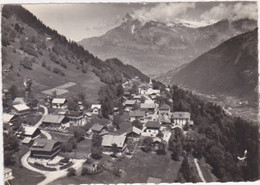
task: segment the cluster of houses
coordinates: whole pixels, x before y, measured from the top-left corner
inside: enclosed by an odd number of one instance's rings
[[[110,132],[108,128],[110,126],[99,123],[95,123],[86,134],[92,136],[95,134],[102,136],[102,148],[104,153],[112,152],[114,147],[117,147],[117,151],[121,153],[129,150],[127,146],[129,141],[138,142],[143,138],[148,137],[152,138],[153,149],[157,151],[161,143],[167,144],[172,132],[173,128],[177,127],[181,128],[185,125],[193,126],[193,122],[189,112],[183,112],[173,111],[170,105],[166,104],[159,104],[156,97],[163,96],[163,92],[157,89],[153,89],[153,84],[151,79],[149,83],[141,83],[137,86],[138,90],[136,94],[131,94],[129,90],[131,87],[131,82],[128,82],[123,85],[124,91],[123,100],[124,112],[128,117],[128,122],[130,126],[128,130],[122,134],[117,134],[117,132]],[[100,115],[101,111],[101,104],[92,104],[90,110],[84,110],[81,102],[78,102],[80,109],[79,111],[68,111],[68,102],[66,98],[55,98],[47,100],[48,106],[54,110],[41,118],[41,128],[47,129],[65,129],[71,125],[78,126],[84,126],[93,116]],[[36,126],[29,126],[25,124],[23,127],[23,131],[18,132],[17,135],[22,137],[22,144],[29,145],[31,152],[30,157],[37,158],[52,159],[57,156],[61,149],[61,142],[54,140],[40,138],[41,130]],[[19,116],[26,116],[31,110],[31,108],[27,106],[23,98],[16,98],[12,104],[13,109],[9,112],[3,114],[3,123],[6,125],[13,126]],[[137,121],[139,126],[135,125]],[[153,180],[152,178],[148,180]]]
[[[147,137],[152,137],[154,146],[157,146],[157,143],[167,143],[171,135],[171,129],[176,127],[183,128],[184,124],[185,125],[193,126],[193,121],[191,120],[191,116],[189,112],[173,112],[170,106],[166,104],[159,105],[156,101],[157,97],[163,94],[157,89],[153,89],[153,85],[151,79],[149,83],[141,83],[138,87],[138,94],[132,94],[128,91],[134,83],[130,82],[123,83],[124,93],[124,100],[123,104],[124,106],[124,110],[129,116],[129,120],[130,124],[137,121],[142,125],[141,129],[133,125],[124,133],[120,135],[109,134],[105,125],[96,124],[88,131],[103,136],[102,145],[104,152],[111,151],[114,144],[117,146],[119,151],[122,152],[127,148],[127,142],[131,137],[131,140],[138,141],[142,138]]]

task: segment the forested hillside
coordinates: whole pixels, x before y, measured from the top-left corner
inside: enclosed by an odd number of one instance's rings
[[[175,86],[172,86],[170,95],[174,103],[172,109],[180,111],[187,111],[191,113],[192,120],[194,120],[194,131],[189,142],[185,141],[180,145],[188,151],[187,148],[192,148],[192,155],[197,158],[205,157],[207,162],[213,167],[213,172],[220,181],[251,181],[259,178],[259,166],[258,140],[259,136],[258,131],[258,125],[244,120],[240,118],[234,118],[225,114],[225,113],[221,107],[211,103],[206,103],[201,100],[195,95],[187,91],[182,90]],[[245,150],[247,150],[247,166],[239,166],[237,157],[243,156]]]
[[[70,88],[70,94],[77,94],[80,92],[84,92],[87,98],[91,101],[97,101],[98,97],[98,91],[106,84],[114,84],[121,83],[126,79],[138,76],[144,81],[149,79],[138,70],[131,66],[125,65],[121,62],[117,60],[114,61],[112,67],[109,62],[105,62],[96,57],[75,42],[68,40],[64,36],[60,35],[54,30],[45,25],[32,14],[21,6],[11,5],[6,5],[3,7],[2,26],[2,55],[3,53],[2,63],[4,69],[2,73],[3,77],[3,88],[9,89],[14,84],[21,93],[24,89],[23,82],[28,79],[32,79],[32,89],[36,96],[40,96],[42,91],[53,88],[68,82],[76,83],[76,86]]]

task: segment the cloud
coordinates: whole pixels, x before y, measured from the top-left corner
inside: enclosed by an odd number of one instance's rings
[[[186,11],[190,8],[195,8],[195,3],[159,3],[161,4],[156,4],[156,6],[152,7],[144,7],[133,12],[132,16],[134,17],[132,18],[139,19],[140,21],[147,22],[153,20],[159,21],[162,22],[168,22],[178,17],[178,18],[186,13]]]
[[[215,22],[221,20],[221,19],[225,19],[236,20],[244,18],[255,19],[256,21],[258,16],[257,13],[257,3],[244,3],[238,2],[240,3],[232,4],[226,4],[222,3],[217,6],[213,7],[209,10],[201,14],[200,18],[205,21],[211,22]]]

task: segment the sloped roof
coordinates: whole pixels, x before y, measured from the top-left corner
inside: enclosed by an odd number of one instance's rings
[[[66,98],[54,98],[52,101],[53,104],[64,104],[66,102]]]
[[[16,110],[20,112],[21,111],[25,111],[30,109],[30,107],[29,107],[25,104],[16,104],[18,105],[13,105],[13,106]]]
[[[91,109],[98,108],[96,109],[101,109],[101,104],[92,104],[91,107]]]
[[[38,128],[37,127],[27,126],[22,127],[24,128],[24,135],[28,135],[32,136],[36,131]]]
[[[146,123],[146,127],[149,128],[154,128],[159,129],[161,125],[160,124],[158,121],[149,121]]]
[[[29,141],[33,140],[29,137],[25,137],[22,141],[22,143],[27,144],[31,142]]]
[[[147,183],[150,183],[157,184],[161,183],[161,179],[152,177],[149,177],[147,181]]]
[[[136,102],[136,100],[126,100],[125,103],[125,105],[134,105]]]
[[[145,111],[141,111],[137,110],[135,111],[131,111],[129,114],[130,117],[144,117],[145,115]]]
[[[11,121],[11,120],[15,115],[10,114],[6,113],[3,113],[2,117],[3,123],[7,123]]]
[[[181,118],[190,119],[190,113],[188,112],[174,112],[172,115],[173,118]]]
[[[50,114],[46,115],[43,119],[42,122],[52,123],[56,123],[59,124],[64,120],[65,116],[63,115],[55,115]]]
[[[24,98],[20,97],[16,97],[13,101],[12,104],[25,104]]]
[[[164,104],[160,106],[159,109],[160,110],[169,110],[170,108],[170,106],[166,104]]]
[[[106,146],[110,147],[114,144],[118,145],[117,146],[117,147],[122,148],[124,145],[126,138],[126,136],[122,135],[118,136],[110,135],[104,135],[102,141],[102,146]]]
[[[140,106],[141,109],[153,109],[157,106],[155,104],[151,104],[151,103],[148,104],[142,103]]]
[[[136,133],[134,134],[140,135],[142,132],[143,131],[138,128],[133,126],[133,127],[127,130],[127,135],[131,133]]]
[[[98,124],[94,124],[90,129],[93,131],[99,132],[106,126]]]
[[[32,146],[32,149],[30,150],[35,151],[44,151],[48,152],[52,151],[53,148],[56,143],[58,143],[60,142],[55,140],[41,139],[39,138],[35,140]]]

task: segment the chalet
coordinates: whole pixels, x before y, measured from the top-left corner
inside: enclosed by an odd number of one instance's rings
[[[30,107],[29,107],[25,104],[15,104],[17,105],[13,105],[13,109],[12,112],[16,115],[24,115],[29,113],[30,109]]]
[[[165,104],[164,104],[160,106],[159,109],[159,113],[162,114],[170,114],[170,109],[171,109],[169,105]]]
[[[145,113],[146,112],[137,110],[135,111],[131,111],[129,115],[129,118],[132,123],[134,120],[144,121]]]
[[[158,117],[158,119],[161,125],[170,125],[171,124],[171,120],[169,115],[165,114],[159,114]]]
[[[149,177],[147,181],[147,184],[151,183],[152,184],[160,184],[162,180],[159,178]]]
[[[24,126],[23,129],[24,127],[24,131],[23,136],[26,137],[33,139],[34,139],[38,136],[39,136],[41,132],[39,128],[30,126]]]
[[[31,150],[31,157],[35,158],[39,158],[52,159],[56,156],[57,156],[61,149],[61,144],[60,142],[55,140],[41,139],[36,139],[33,144]]]
[[[111,152],[112,150],[113,143],[114,145],[115,143],[120,152],[124,151],[124,150],[126,147],[126,136],[122,135],[117,136],[113,135],[104,135],[102,140],[102,144],[101,144],[103,148],[103,150],[107,152]]]
[[[143,131],[138,128],[133,126],[132,128],[128,129],[125,135],[126,135],[127,139],[132,138],[136,140],[139,139],[142,133],[142,132]]]
[[[84,125],[83,112],[81,111],[67,111],[65,114],[65,115],[68,119],[68,120],[70,123],[71,124],[75,126],[77,126]]]
[[[91,106],[92,114],[98,115],[99,113],[100,115],[101,109],[101,104],[92,104]]]
[[[126,100],[124,103],[125,108],[131,110],[136,104],[136,100]]]
[[[159,122],[157,121],[148,121],[145,125],[145,127],[142,134],[143,136],[156,137],[159,132],[159,130],[161,126]]]
[[[156,108],[156,104],[152,103],[141,103],[140,108],[142,111],[149,112],[154,112],[155,108]]]
[[[8,168],[4,168],[4,183],[9,184],[11,183],[9,181],[15,178],[13,176],[12,173],[12,169]]]
[[[10,64],[6,64],[4,65],[3,66],[3,72],[9,72],[13,70],[13,66]]]
[[[55,115],[49,114],[47,115],[43,118],[42,123],[44,126],[59,127],[68,122],[68,118],[67,120],[66,117],[63,115]]]
[[[22,104],[26,104],[27,103],[23,100],[25,99],[21,97],[17,97],[13,100],[12,105]]]
[[[66,102],[67,102],[66,98],[54,98],[52,101],[52,107],[55,108],[66,108]]]
[[[140,84],[138,87],[138,90],[139,94],[146,94],[147,90],[152,87],[148,84],[146,83],[142,83],[144,84]]]
[[[106,127],[104,125],[98,124],[94,124],[90,129],[90,130],[93,134],[97,134],[102,135],[106,132]]]
[[[172,117],[174,125],[183,126],[187,123],[188,125],[190,121],[190,113],[188,112],[174,112],[172,115]]]
[[[4,124],[9,124],[11,126],[13,125],[13,121],[14,123],[17,118],[17,115],[7,114],[9,113],[3,113],[2,115],[2,119]]]

